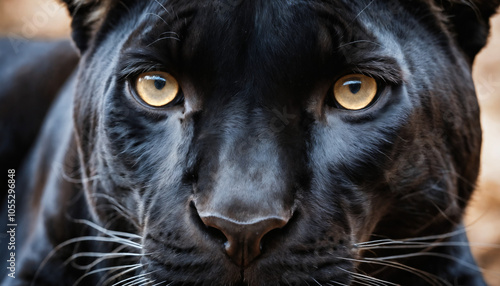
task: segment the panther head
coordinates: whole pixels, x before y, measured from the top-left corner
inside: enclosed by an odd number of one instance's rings
[[[468,248],[450,248],[443,245],[464,238],[458,229],[478,175],[481,139],[479,112],[470,66],[479,50],[485,45],[489,28],[488,21],[500,1],[409,1],[329,0],[325,1],[161,0],[154,1],[66,0],[73,22],[73,38],[82,55],[74,104],[74,119],[83,177],[98,179],[86,180],[85,190],[94,219],[114,230],[140,235],[140,271],[152,281],[169,285],[367,285],[380,280],[417,286],[437,278],[466,284],[479,278],[448,257],[470,257]],[[400,248],[408,238],[430,249]]]

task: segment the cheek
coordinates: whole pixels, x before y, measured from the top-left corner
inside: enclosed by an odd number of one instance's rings
[[[99,132],[99,146],[103,146],[100,152],[101,160],[108,166],[102,166],[112,171],[111,176],[124,176],[128,179],[123,182],[142,188],[152,182],[157,183],[174,180],[174,176],[180,176],[176,171],[187,154],[187,149],[192,127],[184,120],[184,112],[179,109],[166,109],[153,113],[128,98],[121,91],[108,95],[104,105]]]
[[[337,118],[329,118],[331,125],[317,124],[312,129],[312,138],[310,146],[310,164],[313,171],[313,195],[320,197],[319,201],[330,201],[330,205],[335,205],[345,213],[350,233],[358,241],[367,241],[378,223],[387,212],[390,205],[394,203],[393,196],[383,172],[391,163],[389,156],[392,152],[397,132],[387,132],[392,129],[383,126],[379,130],[374,122],[359,124],[351,124],[343,122]],[[329,208],[328,204],[324,204],[324,208]]]

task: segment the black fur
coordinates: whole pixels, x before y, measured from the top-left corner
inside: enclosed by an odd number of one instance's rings
[[[478,173],[481,141],[479,110],[471,75],[471,64],[478,51],[485,45],[489,28],[488,21],[500,1],[365,0],[361,1],[320,0],[274,1],[185,0],[151,1],[66,1],[73,19],[73,37],[82,54],[78,71],[69,81],[54,104],[41,135],[25,166],[18,191],[30,194],[18,211],[23,217],[24,238],[20,247],[16,279],[6,278],[2,285],[96,285],[121,281],[139,274],[137,285],[371,285],[368,276],[403,285],[485,285],[468,247],[462,224],[463,211],[473,191]],[[202,205],[215,201],[220,210],[243,220],[280,208],[292,214],[284,228],[272,231],[263,237],[261,255],[244,268],[232,262],[224,250],[225,235],[204,225],[197,213]],[[183,97],[165,108],[153,109],[138,103],[133,94],[133,81],[139,74],[152,70],[168,71],[180,81]],[[332,86],[340,76],[352,73],[362,73],[377,79],[380,91],[376,103],[361,111],[342,110],[331,103]],[[93,236],[112,238],[111,230],[139,235],[130,239],[143,249],[95,238],[77,242],[70,239]],[[103,259],[83,255],[90,252],[142,254]],[[398,248],[405,238],[427,243],[428,248]],[[386,240],[388,248],[369,247],[371,241]],[[106,271],[107,267],[134,265],[140,263],[141,267]]]

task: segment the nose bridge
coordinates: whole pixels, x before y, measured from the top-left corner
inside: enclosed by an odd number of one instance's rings
[[[291,178],[287,178],[289,172],[276,143],[269,139],[250,136],[244,137],[242,136],[236,139],[229,140],[222,146],[219,154],[217,171],[208,173],[210,183],[210,190],[203,190],[203,197],[198,197],[196,204],[199,212],[213,214],[244,223],[257,220],[264,217],[289,216],[292,200],[289,190],[289,183]]]

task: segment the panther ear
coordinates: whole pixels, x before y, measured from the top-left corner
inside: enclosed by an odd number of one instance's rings
[[[452,27],[452,32],[454,33],[458,43],[463,50],[469,57],[470,61],[472,62],[479,51],[486,45],[489,34],[490,26],[490,17],[494,15],[500,5],[500,0],[436,0],[437,3],[442,5],[443,10],[448,19],[448,20]]]
[[[72,36],[75,43],[82,53],[85,51],[105,19],[108,12],[116,2],[115,0],[61,0],[65,3],[72,18]]]

